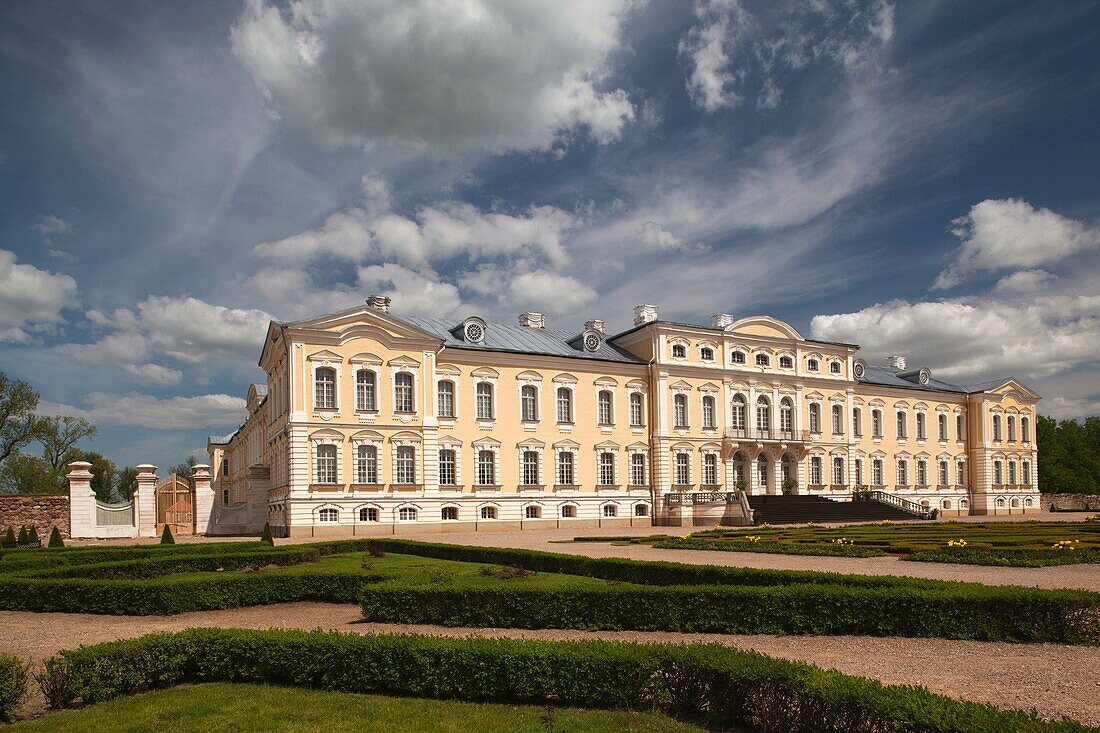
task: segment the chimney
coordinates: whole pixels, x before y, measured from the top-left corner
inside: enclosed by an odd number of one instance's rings
[[[900,370],[905,370],[906,366],[906,357],[901,355],[891,355],[887,357],[887,366]]]
[[[389,313],[390,311],[391,298],[387,296],[377,295],[371,295],[367,298],[366,302],[368,306],[383,313]]]
[[[656,305],[644,304],[634,306],[634,325],[637,326],[647,323],[653,322],[658,320],[658,308]]]
[[[586,321],[584,326],[585,330],[594,330],[604,335],[605,330],[605,325],[603,320],[595,319]]]
[[[542,313],[532,312],[525,312],[519,315],[519,322],[521,326],[533,329],[545,329],[545,317]]]
[[[718,329],[724,329],[734,323],[734,317],[730,314],[721,313],[712,316],[712,327]]]

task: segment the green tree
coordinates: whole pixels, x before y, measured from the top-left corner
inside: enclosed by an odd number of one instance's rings
[[[2,542],[2,546],[6,548],[14,548],[18,542],[13,527],[9,525]]]
[[[43,418],[42,434],[37,440],[43,445],[43,457],[55,471],[63,471],[67,465],[77,443],[81,440],[94,437],[98,431],[96,427],[83,418],[61,415]]]
[[[26,382],[11,379],[4,373],[0,371],[0,465],[21,448],[40,438],[44,433],[44,420],[35,413],[40,397]]]
[[[0,464],[0,493],[9,494],[63,494],[66,490],[66,484],[63,472],[54,470],[45,459],[17,451]]]
[[[28,539],[27,529],[26,526],[21,526],[18,534],[17,541],[17,545],[23,545],[27,543]]]
[[[169,524],[165,524],[163,530],[160,542],[160,544],[165,545],[174,545],[175,543],[174,538],[171,532]]]
[[[1056,421],[1052,418],[1039,415],[1036,424],[1036,438],[1038,445],[1038,480],[1040,490],[1046,493],[1072,493],[1095,494],[1100,493],[1100,417],[1094,416],[1086,418],[1083,423],[1073,420]]]
[[[270,523],[265,523],[260,540],[261,543],[265,543],[273,546],[273,537],[271,528]]]
[[[59,548],[65,546],[63,538],[58,528],[54,526],[51,531],[49,540],[48,547],[53,548]]]
[[[118,498],[115,492],[117,477],[117,469],[115,464],[100,453],[89,451],[76,451],[73,455],[73,460],[79,460],[88,462],[92,465],[90,470],[92,474],[91,487],[99,501],[106,503],[114,501]]]
[[[173,473],[179,477],[186,480],[190,480],[194,467],[197,463],[195,456],[188,456],[185,462],[176,465],[170,469],[170,473]]]
[[[137,473],[137,469],[131,466],[127,466],[118,471],[117,492],[123,500],[130,500],[136,491],[137,485],[136,481]]]

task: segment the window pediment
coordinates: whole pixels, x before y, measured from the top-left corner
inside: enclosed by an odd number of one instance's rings
[[[340,363],[343,361],[343,357],[336,353],[329,350],[324,350],[312,353],[307,358],[308,361],[313,362],[320,362],[325,364]]]
[[[357,364],[380,366],[383,362],[382,358],[375,354],[366,352],[360,352],[349,358],[349,362],[353,364]]]

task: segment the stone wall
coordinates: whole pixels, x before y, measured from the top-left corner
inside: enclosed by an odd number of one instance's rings
[[[1051,511],[1052,505],[1058,511],[1095,511],[1100,512],[1100,495],[1094,495],[1065,493],[1049,494],[1043,493],[1041,497],[1041,506],[1043,511]]]
[[[56,526],[65,538],[70,537],[70,502],[68,496],[46,495],[0,495],[0,532],[6,532],[7,526],[12,526],[17,533],[20,526],[34,525],[43,544],[48,541],[52,527]]]

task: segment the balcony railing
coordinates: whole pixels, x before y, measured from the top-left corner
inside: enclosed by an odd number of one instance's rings
[[[935,519],[935,511],[911,500],[882,491],[856,491],[852,497],[853,501],[873,501],[897,507],[922,519]]]
[[[727,428],[726,437],[734,439],[779,441],[794,442],[806,442],[810,440],[810,430],[787,430],[779,428],[766,429],[748,428]]]
[[[736,504],[741,502],[741,491],[736,490],[728,492],[678,492],[665,494],[665,501],[668,506],[676,506],[690,504],[722,503],[729,504]]]

